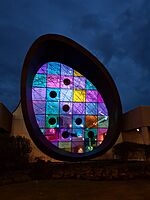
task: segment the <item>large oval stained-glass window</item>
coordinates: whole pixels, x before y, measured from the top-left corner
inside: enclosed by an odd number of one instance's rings
[[[90,159],[103,154],[113,146],[119,136],[120,130],[120,122],[122,114],[122,109],[119,95],[114,82],[110,75],[102,63],[94,56],[90,52],[74,41],[66,37],[59,35],[48,34],[40,37],[33,43],[26,56],[23,66],[21,84],[21,103],[24,120],[29,134],[35,144],[41,151],[49,156],[59,160],[78,161]]]
[[[40,129],[42,134],[46,137],[46,139],[54,145],[62,150],[74,153],[83,153],[87,152],[92,151],[98,146],[102,143],[107,133],[109,120],[108,113],[105,103],[101,95],[96,88],[90,81],[77,71],[63,64],[56,62],[48,62],[39,68],[33,80],[32,89],[32,98],[34,111],[36,118],[37,123]]]

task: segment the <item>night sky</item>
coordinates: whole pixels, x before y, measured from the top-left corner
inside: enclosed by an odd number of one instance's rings
[[[86,48],[98,58],[103,63],[110,73],[114,80],[119,91],[124,112],[141,105],[150,105],[150,0],[128,0],[124,1],[118,0],[7,0],[3,1],[1,0],[0,3],[0,86],[0,101],[6,105],[10,111],[13,111],[19,102],[20,98],[20,80],[23,61],[28,49],[36,38],[43,34],[52,33],[61,34],[71,38]]]

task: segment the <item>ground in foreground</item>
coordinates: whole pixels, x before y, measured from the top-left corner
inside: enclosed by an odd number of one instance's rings
[[[87,199],[97,200],[101,199],[108,200],[149,200],[150,198],[150,181],[146,180],[141,180],[119,181],[101,181],[79,180],[50,180],[48,181],[32,181],[24,183],[5,185],[0,187],[0,199],[5,200],[47,200],[45,199],[54,200],[68,200],[66,199],[75,200],[80,199],[85,200],[83,199],[89,200]]]

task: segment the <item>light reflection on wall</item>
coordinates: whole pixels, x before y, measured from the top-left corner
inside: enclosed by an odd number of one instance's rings
[[[40,129],[42,134],[54,145],[63,150],[68,151],[74,153],[83,153],[91,151],[101,144],[103,142],[104,138],[107,133],[109,120],[108,116],[108,112],[105,104],[102,97],[99,93],[94,85],[87,79],[78,72],[67,66],[63,64],[55,62],[50,62],[41,66],[34,78],[32,86],[32,101],[37,123]]]

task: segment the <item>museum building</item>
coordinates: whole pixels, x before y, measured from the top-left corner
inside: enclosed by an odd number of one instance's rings
[[[109,73],[100,61],[87,50],[72,40],[63,36],[57,35],[49,34],[40,37],[33,43],[26,56],[23,66],[21,82],[21,100],[15,111],[11,113],[1,102],[0,107],[0,127],[1,131],[7,132],[14,136],[20,135],[30,139],[32,147],[32,152],[30,156],[32,161],[37,157],[46,160],[56,161],[56,160],[79,161],[90,159],[114,159],[112,147],[118,143],[129,142],[150,145],[150,106],[140,106],[123,114],[120,98],[115,84]]]

